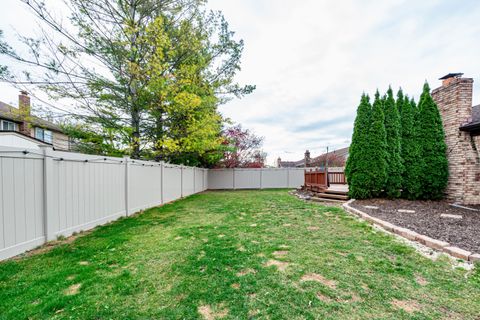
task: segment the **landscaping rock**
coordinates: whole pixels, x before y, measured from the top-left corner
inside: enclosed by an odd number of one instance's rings
[[[418,235],[416,238],[417,241],[431,248],[441,250],[445,247],[449,246],[449,243],[444,241],[437,240],[424,235]]]
[[[364,207],[364,208],[373,210],[377,210],[380,208],[376,206],[371,206],[367,205],[365,206]]]
[[[398,212],[401,213],[414,213],[417,211],[413,210],[401,209],[398,209]]]
[[[469,261],[474,262],[480,262],[480,254],[473,254],[469,256]]]
[[[443,218],[459,219],[460,219],[464,218],[460,215],[448,214],[441,214],[440,217]]]
[[[409,240],[415,241],[418,238],[419,234],[409,229],[394,226],[396,227],[393,228],[393,232]]]
[[[468,261],[470,256],[473,254],[470,252],[457,247],[445,247],[444,246],[443,251],[457,258],[462,259]]]

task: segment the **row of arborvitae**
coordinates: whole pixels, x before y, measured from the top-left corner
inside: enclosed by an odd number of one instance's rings
[[[448,178],[448,166],[442,121],[438,108],[431,95],[429,85],[425,83],[418,106],[400,90],[395,101],[391,87],[382,98],[377,90],[373,104],[371,105],[369,95],[363,94],[357,112],[351,146],[345,172],[349,186],[349,194],[351,198],[361,199],[385,196],[389,198],[426,199],[439,199],[443,197]]]

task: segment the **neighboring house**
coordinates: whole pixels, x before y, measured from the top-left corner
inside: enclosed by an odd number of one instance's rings
[[[64,134],[59,126],[53,123],[32,115],[31,112],[30,98],[27,92],[21,91],[19,98],[19,107],[17,108],[2,102],[0,102],[0,132],[3,132],[3,140],[5,142],[6,132],[12,132],[11,137],[8,141],[13,142],[18,140],[20,136],[32,138],[37,141],[52,145],[57,150],[70,151],[70,140],[68,136]]]
[[[442,117],[445,134],[445,140],[448,148],[447,153],[449,164],[449,179],[446,191],[447,198],[456,202],[467,204],[480,204],[480,105],[472,106],[473,88],[473,78],[462,78],[463,73],[452,73],[440,78],[442,81],[442,86],[432,91],[432,96],[439,108]]]
[[[309,150],[305,150],[304,159],[296,161],[282,161],[280,157],[277,160],[277,167],[280,168],[294,167],[298,168],[307,167],[324,167],[327,157],[327,153],[318,156],[314,158],[311,158]],[[349,147],[345,147],[345,148],[334,150],[328,153],[329,166],[340,167],[344,166],[345,162],[348,157],[349,153]]]

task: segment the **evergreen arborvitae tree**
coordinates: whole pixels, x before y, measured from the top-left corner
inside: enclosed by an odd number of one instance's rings
[[[430,89],[428,83],[424,83],[423,92],[419,101],[418,128],[418,138],[421,143],[420,147],[421,153],[421,166],[420,179],[422,184],[421,193],[421,198],[435,200],[442,199],[444,195],[444,191],[447,185],[448,179],[448,170],[447,149],[441,116],[437,106],[430,93]]]
[[[401,156],[403,164],[402,197],[412,200],[419,198],[421,187],[420,175],[422,163],[420,158],[419,141],[416,128],[418,127],[417,116],[417,109],[413,98],[411,102],[407,96],[403,97],[403,93],[399,91],[397,100],[397,104],[401,103],[401,140]]]
[[[371,191],[371,196],[378,197],[382,192],[386,181],[387,167],[387,163],[386,159],[387,155],[387,151],[384,110],[383,109],[382,100],[377,90],[372,108],[370,120],[370,126],[368,138],[368,144],[365,150],[368,160],[366,164],[369,168],[368,175],[368,180],[369,188]]]
[[[400,116],[393,96],[393,92],[390,87],[387,92],[387,95],[384,101],[385,123],[386,140],[387,146],[386,152],[387,170],[387,176],[385,186],[385,194],[390,198],[396,198],[400,197],[402,184],[402,178],[403,168],[401,156]]]
[[[368,154],[364,151],[368,149],[368,141],[370,122],[371,104],[370,104],[368,95],[364,94],[363,93],[359,106],[358,106],[350,148],[345,170],[346,177],[349,185],[349,193],[350,197],[359,199],[368,198],[371,196],[371,191],[369,183],[369,173]]]

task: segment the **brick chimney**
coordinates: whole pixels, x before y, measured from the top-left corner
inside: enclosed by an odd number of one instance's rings
[[[31,113],[30,97],[26,91],[22,90],[20,92],[18,105],[19,107],[19,111],[22,122],[20,123],[19,130],[22,133],[26,135],[31,136],[31,127],[29,121]]]
[[[305,154],[304,155],[304,159],[305,167],[309,167],[311,162],[311,159],[309,150],[306,150]]]
[[[432,97],[437,104],[442,117],[443,125],[445,133],[445,139],[447,146],[447,155],[449,163],[449,179],[446,191],[447,199],[464,204],[480,204],[480,181],[476,181],[480,173],[480,166],[478,154],[478,147],[475,142],[475,138],[471,136],[468,132],[461,131],[460,127],[471,120],[472,114],[472,104],[473,82],[473,78],[462,78],[463,73],[450,73],[438,80],[442,80],[442,86],[432,91]]]

